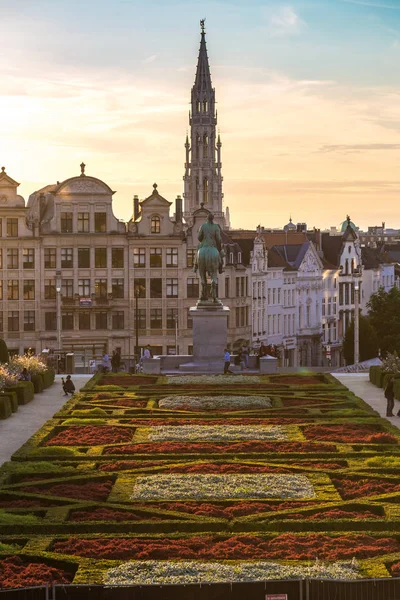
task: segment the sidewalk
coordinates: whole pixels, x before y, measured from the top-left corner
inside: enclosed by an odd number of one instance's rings
[[[384,396],[383,390],[370,383],[368,373],[331,373],[336,378],[351,391],[356,395],[361,398],[380,414],[380,416],[385,418],[397,427],[400,427],[400,417],[386,417],[386,399]],[[395,400],[395,404],[393,412],[395,416],[400,408],[400,401]]]
[[[48,420],[64,405],[68,398],[63,393],[61,385],[61,375],[57,375],[55,382],[52,386],[41,393],[35,394],[34,398],[30,403],[18,407],[18,411],[5,420],[0,420],[0,465],[9,460],[12,454],[17,450]],[[93,376],[84,374],[86,375],[74,375],[72,376],[77,392]]]

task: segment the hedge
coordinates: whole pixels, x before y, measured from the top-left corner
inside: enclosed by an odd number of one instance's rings
[[[35,393],[39,393],[43,391],[44,387],[44,382],[43,375],[41,374],[35,374],[31,376],[31,382],[33,383],[34,387],[34,391]]]
[[[49,387],[54,383],[55,377],[55,373],[54,369],[50,368],[49,368],[42,374],[43,378],[44,388],[48,388]]]
[[[10,417],[12,413],[11,401],[9,397],[4,395],[0,397],[0,419],[6,419]]]
[[[384,384],[384,377],[387,373],[385,372],[381,366],[372,366],[371,368],[370,366],[369,377],[371,382],[375,385],[380,388],[383,388]]]
[[[17,395],[15,391],[9,391],[5,393],[4,396],[9,398],[10,399],[11,407],[13,413],[17,412],[18,408],[18,399]],[[3,395],[4,394],[0,395],[3,396]]]
[[[3,390],[7,393],[9,391],[17,393],[18,401],[18,405],[23,405],[29,403],[34,397],[34,384],[30,381],[21,381],[16,385],[11,387],[7,387]]]

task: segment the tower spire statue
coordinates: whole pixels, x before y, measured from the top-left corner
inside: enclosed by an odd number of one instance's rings
[[[191,91],[191,109],[189,118],[190,128],[190,143],[188,137],[185,144],[186,154],[184,181],[184,217],[189,222],[194,211],[200,208],[201,203],[214,214],[215,222],[225,228],[225,219],[222,207],[222,199],[221,148],[222,144],[220,138],[216,133],[217,119],[215,108],[215,91],[212,86],[211,75],[206,45],[205,32],[205,19],[201,19],[200,23],[201,29],[200,47],[194,84]]]

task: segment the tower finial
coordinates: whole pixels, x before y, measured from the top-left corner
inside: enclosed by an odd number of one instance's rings
[[[86,166],[84,162],[83,161],[80,165],[81,171],[81,176],[84,176],[85,174],[85,168]]]
[[[206,19],[204,18],[200,20],[201,32],[203,35],[205,32],[205,21]]]

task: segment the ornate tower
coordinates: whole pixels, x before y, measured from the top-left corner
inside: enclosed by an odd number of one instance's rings
[[[222,207],[222,201],[221,148],[220,136],[216,137],[217,114],[215,110],[215,91],[212,86],[210,70],[206,46],[204,20],[200,21],[201,29],[201,40],[195,81],[191,93],[191,110],[189,114],[190,134],[190,142],[187,134],[185,143],[186,155],[184,182],[184,218],[190,223],[193,212],[201,207],[201,203],[214,214],[216,222],[225,228],[225,219]]]

